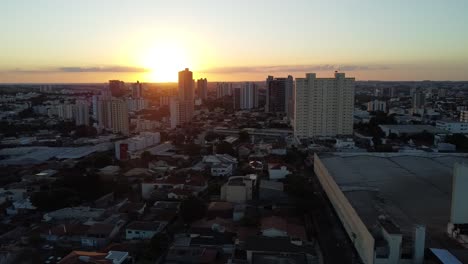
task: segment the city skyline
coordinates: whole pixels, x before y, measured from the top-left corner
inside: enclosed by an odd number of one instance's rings
[[[189,68],[194,71],[194,78],[206,78],[211,81],[262,81],[267,75],[300,77],[309,72],[317,72],[320,76],[327,77],[336,70],[349,72],[359,80],[465,80],[468,69],[468,36],[460,33],[465,31],[467,4],[463,1],[394,1],[387,3],[368,1],[345,1],[326,2],[298,0],[286,5],[280,1],[237,1],[233,3],[222,3],[215,1],[200,1],[196,3],[184,3],[183,10],[175,3],[164,1],[105,1],[82,1],[75,3],[56,1],[43,1],[39,3],[24,0],[4,3],[2,7],[5,15],[0,18],[2,33],[2,53],[0,61],[0,83],[101,83],[111,79],[148,82],[176,82],[179,69]]]

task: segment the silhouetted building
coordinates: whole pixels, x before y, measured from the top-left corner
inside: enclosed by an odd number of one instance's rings
[[[241,105],[241,88],[237,88],[239,87],[233,89],[233,108],[236,110],[240,109]]]
[[[125,86],[123,81],[117,80],[109,80],[109,88],[110,92],[113,97],[122,97],[124,94],[125,96]]]
[[[133,84],[132,89],[132,97],[135,98],[139,98],[143,97],[143,93],[142,84],[137,81],[137,83]]]
[[[273,76],[269,76],[266,80],[266,101],[265,112],[282,112],[286,113],[293,112],[292,103],[293,105],[293,77],[289,76],[286,78],[274,78]]]
[[[190,122],[193,116],[194,108],[194,92],[193,85],[194,83],[193,78],[193,74],[187,67],[184,71],[180,71],[179,74],[178,84],[179,86],[179,93],[178,98],[173,98],[170,103],[170,107],[171,127],[173,128],[181,124],[185,123]]]
[[[221,98],[225,96],[231,96],[232,94],[232,83],[226,83],[222,82],[224,83],[217,83],[217,98]]]
[[[203,99],[201,100],[206,100],[207,96],[207,84],[208,86],[207,80],[206,78],[202,78],[197,80],[197,94],[198,98]]]

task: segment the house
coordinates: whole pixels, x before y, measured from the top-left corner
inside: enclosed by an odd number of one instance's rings
[[[11,206],[6,209],[6,213],[9,215],[14,215],[26,213],[33,211],[37,209],[32,203],[29,198],[25,198],[27,199],[18,200],[14,201]]]
[[[231,176],[233,172],[237,167],[238,162],[237,159],[228,154],[215,154],[213,155],[208,155],[203,157],[202,162],[205,166],[209,168],[212,176]]]
[[[115,264],[128,264],[133,263],[132,259],[129,255],[128,252],[120,251],[96,252],[82,251],[73,251],[59,261],[58,264],[80,264],[84,263]]]
[[[168,192],[167,197],[168,199],[183,200],[188,198],[188,197],[196,195],[196,192],[190,189],[184,188],[174,188]]]
[[[166,227],[166,223],[162,222],[135,221],[129,224],[126,228],[125,237],[125,239],[130,240],[149,240],[155,235],[160,232]]]
[[[71,220],[86,221],[92,219],[97,219],[101,217],[105,213],[105,209],[101,209],[86,207],[68,207],[64,208],[44,214],[43,218],[45,222],[49,221]]]
[[[249,200],[251,200],[253,196],[253,192],[256,185],[257,180],[257,176],[255,174],[251,174],[246,176],[238,176],[230,177],[228,181],[221,188],[221,200],[229,202],[238,203],[244,203]]]
[[[161,160],[157,160],[159,161],[154,161],[149,163],[148,165],[148,169],[151,171],[149,172],[153,172],[157,174],[163,175],[177,168],[178,167],[172,166],[171,166],[166,162],[168,161]]]
[[[268,163],[268,167],[269,179],[272,180],[284,179],[287,175],[291,174],[291,171],[289,171],[287,166],[283,163]]]
[[[260,230],[263,236],[270,237],[290,237],[291,239],[305,241],[307,240],[306,232],[304,226],[298,223],[294,223],[293,219],[286,219],[276,216],[272,216],[268,217],[261,218],[261,226]]]
[[[112,238],[119,232],[121,225],[117,225],[104,223],[93,223],[90,227],[86,233],[86,235],[81,238],[81,246],[89,248],[102,248],[108,245]]]
[[[184,177],[178,176],[167,176],[148,182],[142,182],[141,187],[142,197],[145,199],[149,199],[154,190],[163,190],[167,191],[168,195],[172,192],[171,196],[177,197],[185,195],[190,195],[189,192],[195,195],[202,191],[204,191],[208,186],[206,179],[202,176],[198,175],[188,175]],[[175,189],[183,189],[189,191],[175,191]]]
[[[214,248],[226,254],[231,254],[234,252],[235,232],[227,232],[209,228],[192,228],[183,233],[176,234],[174,237],[174,245],[181,246],[188,246],[192,247],[195,246],[203,248],[205,247]]]
[[[166,256],[166,263],[176,263],[183,264],[187,263],[204,264],[216,263],[217,257],[218,257],[218,253],[217,249],[210,248],[183,246],[172,246],[169,250]]]
[[[287,198],[287,196],[284,192],[284,187],[283,183],[277,181],[265,180],[262,179],[259,184],[259,199],[262,200],[281,200]]]
[[[312,246],[299,244],[286,237],[251,236],[246,239],[245,244],[245,249],[247,253],[247,259],[248,263],[263,263],[259,261],[267,256],[271,256],[265,259],[282,260],[278,263],[296,263],[299,264],[314,263],[318,262],[315,248]],[[279,262],[272,262],[277,263]]]
[[[75,223],[66,223],[64,224],[60,224],[52,226],[47,226],[43,228],[40,233],[40,237],[50,242],[75,242],[80,243],[82,236],[86,235],[89,226],[81,224]]]
[[[207,213],[207,217],[210,218],[214,218],[218,217],[220,218],[231,219],[233,215],[233,210],[234,208],[232,203],[228,202],[210,202],[208,206]]]

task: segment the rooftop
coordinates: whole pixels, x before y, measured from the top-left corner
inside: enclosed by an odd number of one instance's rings
[[[446,228],[450,218],[452,179],[452,172],[454,163],[468,160],[466,154],[443,154],[431,153],[413,154],[391,153],[335,153],[319,155],[320,159],[326,167],[333,178],[370,231],[378,222],[379,216],[385,216],[397,226],[391,230],[400,230],[404,237],[411,239],[415,224],[426,224],[428,246],[441,246],[447,243]]]

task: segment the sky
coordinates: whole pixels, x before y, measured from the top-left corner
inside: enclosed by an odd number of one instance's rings
[[[206,77],[210,81],[263,81],[268,75],[302,77],[308,72],[316,72],[319,77],[331,77],[336,69],[360,80],[468,80],[468,0],[400,0],[386,1],[364,0],[235,0],[132,0],[0,0],[0,83],[87,83],[94,82],[103,83],[110,79],[118,79],[126,81],[158,82],[177,81],[177,71],[190,67],[195,78]]]

